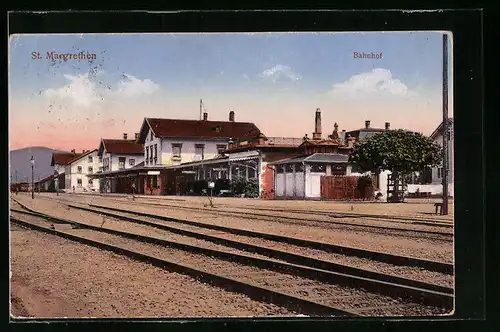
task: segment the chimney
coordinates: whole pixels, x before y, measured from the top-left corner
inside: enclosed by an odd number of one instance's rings
[[[370,128],[370,120],[366,120],[365,123],[365,128]]]
[[[127,133],[123,133],[123,139],[126,140],[127,140],[127,135],[128,137]]]
[[[137,140],[139,135],[139,133],[135,133],[135,140]]]
[[[315,116],[315,131],[313,134],[313,140],[320,139],[321,139],[321,113],[320,108],[317,108]]]
[[[234,111],[230,111],[229,114],[229,121],[234,122],[235,120],[235,115]]]
[[[390,122],[385,122],[385,129],[388,130],[390,129]]]
[[[208,114],[209,113],[205,112],[203,114],[203,120],[206,121],[208,120]]]
[[[75,149],[72,149],[71,152],[74,153],[75,153]]]

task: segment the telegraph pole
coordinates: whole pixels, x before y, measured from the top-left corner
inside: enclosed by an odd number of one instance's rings
[[[442,215],[448,215],[448,150],[448,139],[449,135],[448,131],[448,127],[449,122],[448,117],[448,40],[446,32],[443,36],[443,136],[443,200],[443,204],[441,212]]]

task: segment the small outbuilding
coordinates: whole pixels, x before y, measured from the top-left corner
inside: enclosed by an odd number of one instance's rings
[[[321,199],[321,177],[328,175],[346,175],[348,171],[348,155],[332,153],[315,153],[310,155],[300,156],[270,163],[275,168],[274,195],[276,199],[284,198],[295,199],[299,198],[306,199]]]

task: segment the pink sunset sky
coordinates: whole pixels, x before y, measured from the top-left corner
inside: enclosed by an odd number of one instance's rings
[[[198,119],[200,97],[211,120],[227,120],[229,111],[234,109],[237,121],[253,122],[268,136],[301,137],[314,131],[314,114],[317,107],[322,110],[323,134],[332,133],[334,121],[339,124],[339,129],[352,130],[364,127],[364,120],[370,120],[373,127],[383,127],[385,122],[390,122],[392,128],[403,128],[430,134],[442,120],[442,32],[421,33],[335,34],[232,34],[210,35],[183,34],[157,35],[61,35],[55,36],[19,35],[11,38],[9,57],[9,133],[11,150],[32,146],[41,146],[68,151],[97,148],[101,138],[121,138],[124,132],[131,137],[138,132],[144,117]],[[45,58],[47,52],[70,53],[82,51],[98,55],[95,61],[75,59],[53,61]],[[353,59],[354,52],[383,52],[383,59]],[[452,87],[450,83],[449,114],[453,115]],[[41,53],[42,59],[34,59],[33,52]]]

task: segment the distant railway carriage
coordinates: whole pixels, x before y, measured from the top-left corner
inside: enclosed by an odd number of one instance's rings
[[[11,191],[16,191],[16,190],[20,192],[28,192],[30,189],[30,187],[28,183],[19,183],[15,184],[11,184]]]

